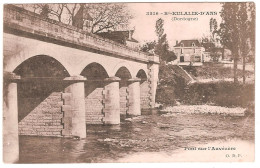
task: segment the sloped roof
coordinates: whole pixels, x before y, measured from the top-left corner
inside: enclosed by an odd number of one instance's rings
[[[181,45],[181,44],[185,45],[183,47],[187,47],[192,47],[193,42],[194,43],[196,47],[201,47],[201,45],[199,41],[197,40],[181,40],[178,44],[173,47],[182,47],[182,46]]]

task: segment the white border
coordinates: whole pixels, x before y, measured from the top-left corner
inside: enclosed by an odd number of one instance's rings
[[[236,168],[260,168],[259,148],[260,150],[259,141],[260,143],[259,133],[260,129],[259,128],[260,123],[259,118],[259,104],[256,102],[259,102],[259,88],[258,83],[259,83],[258,79],[259,69],[257,65],[260,65],[258,56],[256,56],[256,69],[255,68],[256,79],[255,84],[256,88],[255,93],[256,97],[255,102],[255,112],[256,116],[255,125],[255,162],[253,163],[210,163],[206,163],[204,162],[200,163],[196,162],[188,163],[142,163],[138,164],[136,163],[123,163],[103,164],[105,163],[99,164],[40,164],[28,164],[24,165],[20,164],[5,164],[0,160],[0,167],[15,167],[19,166],[34,167],[42,167],[44,166],[56,168],[59,167],[68,168],[73,166],[78,167],[89,167],[102,168],[106,167],[109,168],[122,167],[126,168],[133,167],[147,167],[152,168],[163,167],[170,168],[175,167],[180,168],[178,167],[185,168],[205,168],[203,167],[212,168],[231,168],[229,167]],[[139,1],[127,0],[122,1],[116,0],[90,0],[84,1],[74,0],[76,1],[70,0],[25,0],[27,1],[15,0],[8,1],[6,0],[0,1],[1,5],[0,12],[3,17],[3,4],[8,3],[59,3],[63,2],[74,3],[85,3],[108,2],[137,2]],[[3,58],[0,58],[0,67],[1,75],[0,80],[1,88],[0,105],[3,110],[2,90],[3,86]],[[256,30],[259,30],[259,19],[258,2],[254,1],[256,5]],[[188,0],[190,1],[180,1],[183,2],[232,2],[231,0],[223,1],[216,1],[212,0],[202,1]],[[0,141],[1,144],[0,149],[1,152],[0,157],[2,161],[2,150],[3,152],[2,145],[2,118],[0,121],[1,138]],[[149,0],[144,0],[141,2],[181,2],[174,0],[169,1]],[[1,24],[0,29],[0,34],[3,42],[3,18],[0,19]],[[259,49],[257,46],[259,39],[258,33],[256,31],[256,55],[259,53]],[[3,55],[3,43],[0,50],[2,57]],[[236,2],[244,2],[246,1],[236,0]],[[2,115],[2,110],[1,111],[1,117]]]

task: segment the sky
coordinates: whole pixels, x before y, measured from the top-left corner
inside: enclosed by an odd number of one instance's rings
[[[133,37],[139,41],[142,45],[146,41],[152,41],[157,39],[155,31],[155,23],[158,18],[162,18],[164,21],[164,33],[166,33],[168,41],[171,48],[176,44],[176,40],[181,41],[179,40],[197,39],[209,34],[209,22],[210,18],[215,18],[219,24],[221,21],[220,13],[221,9],[221,3],[129,3],[128,6],[131,13],[135,17],[131,21],[129,28],[135,28],[135,32]],[[217,15],[199,15],[201,16],[193,15],[165,15],[161,14],[157,15],[146,15],[147,12],[157,12],[161,13],[166,12],[209,12],[207,11],[217,12]],[[186,19],[190,17],[199,19],[196,21],[174,21],[171,19],[175,17],[181,18],[185,17]]]

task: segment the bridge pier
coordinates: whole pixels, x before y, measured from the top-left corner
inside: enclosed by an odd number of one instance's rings
[[[5,74],[7,79],[5,79],[4,84],[4,101],[3,122],[3,158],[5,163],[14,163],[19,160],[19,146],[18,125],[18,107],[17,86],[17,80],[20,79],[20,76],[17,76],[13,73],[7,73],[9,74]]]
[[[68,85],[65,89],[65,93],[62,94],[63,102],[64,100],[64,105],[62,106],[62,110],[64,113],[62,120],[63,124],[64,124],[64,128],[62,131],[62,135],[71,137],[75,136],[81,138],[86,138],[86,133],[85,112],[85,98],[84,93],[85,95],[84,86],[84,82],[86,79],[82,76],[74,76],[72,77],[68,77],[64,79],[65,81],[69,82],[69,87]]]
[[[141,115],[141,110],[140,101],[141,103],[140,96],[140,83],[141,79],[137,78],[132,78],[134,79],[129,79],[128,82],[129,82],[128,89],[128,114],[131,115]]]
[[[156,64],[152,62],[151,61],[148,65],[149,73],[148,72],[149,80],[148,78],[150,85],[149,83],[150,91],[150,108],[154,108],[155,106],[155,102],[156,92],[158,80],[159,66],[160,65],[156,63]]]
[[[103,104],[104,102],[104,106],[103,113],[104,111],[104,116],[103,120],[104,124],[120,124],[120,105],[119,86],[119,82],[121,79],[117,77],[112,77],[104,79],[106,80],[104,81],[108,83],[105,85],[103,95],[104,93],[104,99]]]

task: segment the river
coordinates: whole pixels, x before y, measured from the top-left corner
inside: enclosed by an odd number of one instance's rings
[[[120,125],[109,126],[103,125],[87,125],[87,138],[81,140],[65,138],[46,137],[24,136],[19,136],[20,157],[18,163],[87,163],[118,162],[140,162],[140,156],[138,160],[124,159],[133,157],[137,155],[148,156],[155,153],[171,154],[175,152],[182,151],[187,147],[197,144],[204,145],[213,142],[219,141],[224,142],[232,140],[247,142],[254,144],[254,116],[233,117],[220,115],[198,114],[177,114],[165,113],[154,111],[148,112],[142,112],[141,116],[125,119],[122,117]]]

